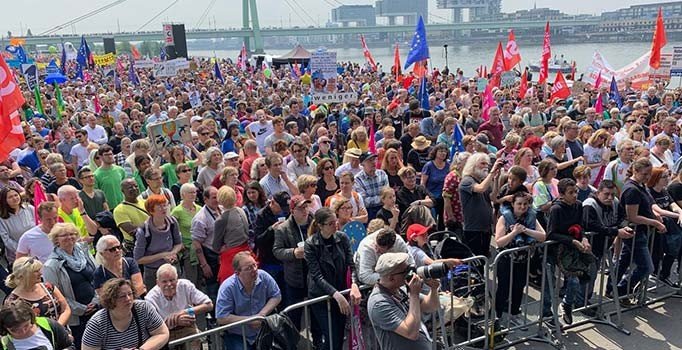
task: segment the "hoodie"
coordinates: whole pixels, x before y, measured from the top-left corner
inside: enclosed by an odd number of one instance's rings
[[[620,206],[616,198],[612,205],[606,205],[600,202],[594,194],[583,202],[583,226],[586,231],[595,233],[592,243],[592,250],[596,257],[601,257],[603,252],[605,243],[610,246],[612,242],[612,237],[616,236],[621,223],[625,220],[625,212],[623,206]]]
[[[569,234],[568,230],[573,224],[582,225],[582,203],[578,201],[572,205],[565,202],[560,198],[555,200],[550,209],[548,227],[548,240],[552,240],[564,244],[571,245],[572,240],[576,239]]]

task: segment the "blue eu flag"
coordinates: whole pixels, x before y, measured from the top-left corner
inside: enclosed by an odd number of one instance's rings
[[[91,52],[86,41],[84,36],[82,36],[81,41],[80,47],[77,54],[77,61],[80,66],[83,67],[87,68],[88,67],[89,59]]]
[[[623,103],[622,98],[618,90],[617,82],[616,81],[615,76],[613,76],[611,82],[610,87],[609,98],[615,101],[619,109],[621,108]]]
[[[405,62],[404,68],[405,70],[411,65],[416,62],[425,60],[429,58],[429,50],[426,38],[426,32],[424,23],[422,18],[420,15],[415,31],[407,58]]]
[[[429,95],[427,87],[427,80],[425,76],[421,78],[421,82],[418,97],[419,95],[420,107],[425,110],[430,110],[429,97]]]
[[[458,152],[464,152],[465,148],[463,144],[463,140],[464,134],[460,125],[455,123],[455,127],[453,131],[453,141],[450,152],[450,160],[454,159],[454,155]]]
[[[224,79],[219,68],[218,61],[216,60],[214,64],[214,72],[215,78],[224,84]]]

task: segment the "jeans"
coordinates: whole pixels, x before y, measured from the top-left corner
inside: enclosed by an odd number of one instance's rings
[[[303,301],[308,291],[304,288],[297,288],[291,286],[285,282],[285,289],[283,295],[283,302],[284,308]],[[288,315],[291,319],[296,328],[300,330],[302,329],[301,324],[302,315],[304,308],[299,308],[288,313]]]
[[[518,262],[512,262],[509,256],[500,257],[497,273],[498,282],[496,294],[495,309],[498,317],[509,310],[512,315],[516,315],[520,313],[520,307],[523,296],[523,291],[526,284],[526,260]],[[511,283],[511,308],[509,308],[510,298],[509,288]],[[513,264],[513,274],[510,274],[510,269]]]
[[[580,304],[575,302],[581,301],[584,305],[584,293],[587,287],[587,281],[581,281],[578,277],[574,276],[570,276],[564,275],[565,292],[563,300],[564,304],[572,308],[575,306],[573,305],[584,306]]]
[[[619,295],[623,295],[628,294],[635,284],[647,278],[647,276],[653,272],[653,262],[648,247],[648,233],[637,232],[633,238],[623,240],[622,250],[619,259],[616,274],[616,279],[618,282],[618,289]],[[630,282],[628,285],[628,279],[624,275],[630,264],[631,257],[635,267],[630,276]]]
[[[345,332],[346,317],[340,311],[337,302],[333,299],[329,301],[331,306],[330,311],[331,315],[328,315],[327,303],[318,303],[311,305],[311,310],[316,322],[319,326],[319,338],[324,339],[320,346],[316,347],[317,350],[341,350],[343,347]],[[331,316],[331,328],[332,335],[330,340],[329,333],[329,316]],[[315,339],[314,333],[316,332],[312,332]]]
[[[223,336],[223,350],[251,350],[255,349],[254,345],[249,343],[247,337],[247,345],[245,349],[243,339],[241,335],[234,334],[225,332]]]
[[[574,304],[577,307],[581,307],[589,305],[594,291],[597,274],[598,274],[600,269],[603,257],[595,256],[596,260],[595,269],[591,275],[591,279],[588,283],[584,284],[584,288],[581,286],[580,292],[575,295]],[[607,262],[609,258],[607,256],[606,260]]]

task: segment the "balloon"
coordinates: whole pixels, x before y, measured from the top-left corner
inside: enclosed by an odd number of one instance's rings
[[[270,78],[272,74],[272,73],[271,69],[268,68],[264,70],[264,76],[268,78]]]
[[[57,52],[57,48],[54,46],[49,46],[48,48],[48,52],[51,54],[56,54]]]

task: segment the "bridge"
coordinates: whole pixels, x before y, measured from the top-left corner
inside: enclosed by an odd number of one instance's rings
[[[287,36],[295,37],[308,36],[317,36],[347,34],[392,33],[411,33],[415,30],[413,25],[395,25],[393,26],[342,27],[284,28],[259,28],[260,35],[264,37]],[[491,29],[489,30],[544,28],[546,21],[508,21],[506,22],[467,22],[448,24],[426,24],[427,32],[432,33],[442,31],[469,30],[476,30]],[[134,41],[163,41],[163,31],[135,32],[86,34],[85,38],[90,42],[101,42],[103,37],[114,37],[117,42]],[[186,32],[187,39],[239,38],[254,38],[254,31],[251,27],[242,29],[190,30]],[[76,43],[81,39],[79,35],[51,35],[49,36],[40,36],[26,37],[26,44],[57,44],[68,41]],[[600,22],[599,18],[594,19],[568,20],[552,21],[550,24],[553,30],[559,30],[565,27],[597,26]],[[256,40],[254,50],[257,52],[263,49],[262,37],[259,44]]]

